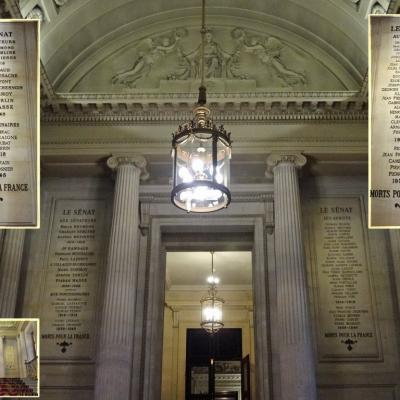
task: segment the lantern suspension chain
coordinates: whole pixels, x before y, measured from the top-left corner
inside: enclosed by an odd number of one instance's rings
[[[205,76],[205,58],[204,60],[205,36],[207,31],[205,21],[205,1],[207,0],[202,0],[202,24],[200,32],[201,34],[201,82],[199,90],[199,94],[198,103],[200,105],[205,105],[206,103],[206,89],[204,81]]]
[[[201,86],[204,86],[204,68],[205,64],[204,57],[205,37],[206,30],[205,21],[205,0],[202,0],[202,24],[200,32],[201,34]]]
[[[171,194],[171,200],[174,205],[188,212],[207,213],[219,210],[228,206],[231,201],[231,194],[228,187],[229,183],[229,172],[231,153],[231,146],[230,133],[226,131],[223,125],[217,126],[210,116],[211,112],[207,105],[207,98],[206,81],[211,78],[213,66],[209,65],[208,53],[213,51],[215,45],[212,41],[212,36],[206,25],[206,0],[201,0],[201,45],[197,48],[194,60],[196,72],[195,76],[200,82],[198,97],[198,101],[193,110],[193,119],[179,127],[173,134],[172,146],[173,166],[173,188]]]
[[[211,251],[212,263],[211,261],[212,277],[212,281],[211,288],[210,292],[212,300],[212,309],[215,310],[215,305],[216,287],[216,283],[214,275],[214,251]],[[214,314],[212,318],[212,334],[214,333],[215,319],[216,317],[214,312]]]

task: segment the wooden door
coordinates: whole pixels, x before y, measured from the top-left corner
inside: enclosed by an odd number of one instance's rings
[[[242,400],[250,400],[251,398],[250,383],[250,359],[248,354],[247,356],[242,359],[241,374],[241,384],[242,396]]]

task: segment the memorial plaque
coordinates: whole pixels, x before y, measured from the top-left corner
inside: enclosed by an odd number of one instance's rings
[[[91,360],[94,356],[95,340],[94,336],[98,305],[97,295],[101,278],[101,271],[104,251],[104,228],[106,203],[102,200],[59,200],[55,201],[52,216],[49,245],[47,256],[47,262],[41,295],[41,309],[40,314],[42,359],[49,359]]]
[[[39,151],[38,144],[39,120],[38,116],[39,94],[39,70],[38,21],[20,20],[0,20],[0,227],[38,227],[38,155]]]
[[[314,300],[317,323],[318,355],[320,361],[342,361],[358,359],[367,359],[376,360],[380,357],[378,332],[376,326],[374,306],[375,302],[370,276],[367,237],[363,218],[361,202],[359,198],[338,198],[311,199],[309,205],[309,239],[314,292]]]

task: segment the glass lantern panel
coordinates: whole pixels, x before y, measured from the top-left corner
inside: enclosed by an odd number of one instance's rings
[[[217,183],[224,185],[225,187],[229,187],[230,175],[229,173],[230,169],[230,164],[231,148],[227,146],[220,140],[218,140],[217,145],[217,163],[216,174],[215,178]]]
[[[227,187],[229,183],[229,166],[230,148],[224,144],[221,140],[217,140],[217,166],[215,174],[215,180],[213,180],[214,167],[213,164],[213,136],[209,131],[205,130],[191,134],[180,143],[176,143],[175,154],[176,158],[173,197],[173,201],[175,205],[189,212],[209,212],[218,210],[225,207],[230,202],[229,193]]]
[[[192,135],[184,142],[178,145],[176,151],[177,151],[176,176],[175,175],[176,184],[186,183],[190,183],[194,181],[208,181],[212,180],[212,139],[207,140],[198,138],[194,135]]]
[[[212,323],[214,322],[221,323],[223,319],[222,312],[222,302],[217,299],[211,299],[211,298],[206,300],[202,303],[202,322],[205,323],[207,322]]]

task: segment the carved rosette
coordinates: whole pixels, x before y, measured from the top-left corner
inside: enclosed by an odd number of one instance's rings
[[[298,170],[305,166],[307,162],[307,158],[303,154],[299,153],[271,153],[266,161],[267,165],[267,169],[265,174],[267,178],[272,178],[274,169],[276,166],[282,163],[289,164],[293,164]]]
[[[129,164],[133,165],[141,171],[140,180],[146,180],[149,178],[149,174],[146,168],[147,164],[146,160],[143,156],[136,154],[132,155],[116,155],[112,156],[107,159],[107,165],[111,170],[116,171],[119,166]]]

